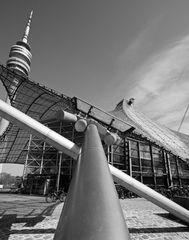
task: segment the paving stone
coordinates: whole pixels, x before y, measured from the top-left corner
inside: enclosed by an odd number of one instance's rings
[[[54,235],[62,209],[64,203],[58,203],[48,204],[45,202],[43,197],[32,196],[12,195],[1,194],[0,203],[1,208],[0,213],[0,240],[53,240]],[[184,240],[189,239],[189,227],[184,224],[180,221],[173,219],[166,211],[147,201],[141,198],[132,199],[120,200],[121,205],[126,223],[130,233],[131,240]],[[15,197],[16,201],[13,201]]]

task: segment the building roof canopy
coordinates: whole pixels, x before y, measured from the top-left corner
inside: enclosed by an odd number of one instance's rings
[[[133,101],[131,102],[124,100],[121,101],[112,112],[106,112],[86,102],[79,98],[71,98],[63,94],[58,93],[22,76],[20,76],[0,64],[0,78],[8,93],[12,106],[18,109],[36,120],[44,122],[47,120],[52,118],[58,110],[63,109],[69,112],[76,113],[74,112],[81,113],[87,117],[93,118],[115,131],[126,132],[132,129],[137,134],[163,148],[184,160],[188,163],[189,155],[189,148],[186,142],[189,142],[189,138],[186,134],[183,138],[182,134],[178,134],[165,127],[161,126],[148,118],[133,107]],[[9,126],[1,137],[0,150],[0,163],[20,163],[24,164],[27,154],[29,138],[29,133],[9,122]]]

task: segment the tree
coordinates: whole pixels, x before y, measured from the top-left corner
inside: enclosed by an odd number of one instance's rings
[[[9,186],[15,183],[16,181],[16,177],[4,172],[3,171],[0,175],[0,184],[3,184],[5,186]]]

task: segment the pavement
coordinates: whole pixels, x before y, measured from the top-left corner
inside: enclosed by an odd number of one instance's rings
[[[44,197],[12,194],[0,194],[0,240],[52,240],[53,238],[63,205],[64,204],[59,202],[53,203],[46,203]],[[134,199],[130,199],[120,200],[120,202],[128,229],[129,229],[131,240],[182,240],[189,239],[189,227],[177,219],[173,217],[167,212],[148,201],[142,198],[136,198]]]

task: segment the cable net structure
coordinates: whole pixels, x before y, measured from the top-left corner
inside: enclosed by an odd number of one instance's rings
[[[63,108],[68,111],[73,111],[72,103],[72,99],[62,94],[56,92],[38,84],[32,81],[27,78],[20,76],[1,65],[0,66],[0,78],[7,92],[12,106],[25,113],[29,116],[39,121],[43,121],[47,119],[52,117],[59,109]],[[0,152],[0,163],[19,163],[23,164],[25,163],[28,147],[28,143],[30,134],[11,123],[9,123],[8,127],[5,131],[1,137]]]

